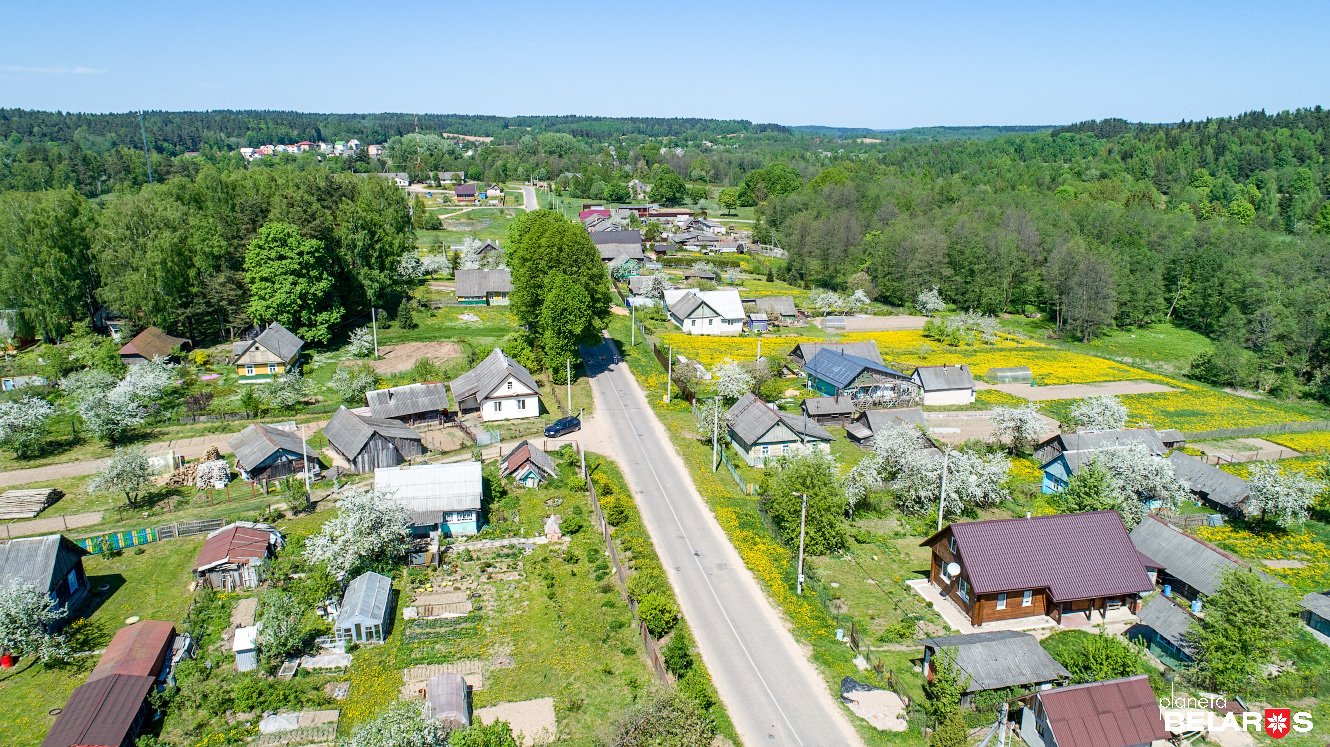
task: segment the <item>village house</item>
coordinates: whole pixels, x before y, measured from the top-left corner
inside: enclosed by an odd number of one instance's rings
[[[840,351],[823,348],[803,365],[809,388],[823,395],[833,397],[846,396],[855,401],[863,400],[886,406],[910,405],[919,402],[919,385],[913,380],[902,373],[868,359]]]
[[[914,371],[912,378],[919,386],[922,391],[922,401],[924,406],[952,406],[972,404],[975,400],[974,382],[968,364],[957,365],[921,366]]]
[[[1176,602],[1174,598],[1160,594],[1151,597],[1138,612],[1138,621],[1124,633],[1127,637],[1150,649],[1152,654],[1165,663],[1176,662],[1179,666],[1194,661],[1195,648],[1189,637],[1196,618],[1190,611]]]
[[[278,323],[274,322],[253,340],[244,340],[233,343],[232,363],[235,367],[239,383],[266,383],[298,366],[304,342]]]
[[[826,452],[830,451],[831,434],[814,421],[806,417],[782,413],[749,392],[744,395],[728,410],[724,417],[729,442],[738,450],[745,463],[754,467],[764,467],[767,461],[787,454],[797,447],[806,447]]]
[[[1020,735],[1030,747],[1147,747],[1171,740],[1173,736],[1164,726],[1159,703],[1146,674],[1131,677],[1062,687],[1033,694],[1020,714]]]
[[[847,396],[837,396],[835,397],[813,397],[802,399],[800,408],[804,416],[814,420],[822,425],[846,426],[858,411],[853,400]]]
[[[379,467],[397,466],[410,459],[425,454],[421,435],[400,421],[356,414],[343,406],[334,413],[322,431],[335,455],[353,472],[368,473]]]
[[[470,204],[476,201],[478,194],[477,188],[475,184],[456,184],[453,189],[455,202],[462,204]]]
[[[1116,511],[1109,511],[952,523],[920,544],[931,549],[930,581],[968,617],[972,626],[979,627],[988,622],[1044,615],[1061,624],[1073,614],[1104,620],[1120,609],[1136,612],[1140,595],[1155,588]]]
[[[739,335],[742,331],[745,317],[738,293],[734,288],[704,291],[691,289],[672,289],[665,292],[664,299],[669,319],[688,334],[711,335]]]
[[[794,367],[800,369],[819,352],[824,349],[828,349],[868,360],[880,365],[884,365],[883,360],[874,341],[846,343],[799,343],[791,350],[790,357]]]
[[[397,420],[408,425],[441,424],[448,418],[449,404],[446,385],[440,382],[426,382],[405,385],[386,389],[374,389],[366,392],[367,403],[372,417]]]
[[[31,585],[50,596],[54,605],[74,612],[87,596],[89,584],[83,564],[83,557],[89,553],[81,547],[59,533],[45,536],[17,538],[0,543],[0,578],[6,582]],[[73,615],[64,617],[57,625],[63,625]]]
[[[441,185],[450,185],[466,181],[464,172],[458,171],[441,171],[436,174],[437,182]]]
[[[1060,492],[1066,489],[1072,476],[1094,460],[1096,456],[1108,450],[1128,448],[1134,444],[1141,444],[1151,454],[1161,457],[1165,450],[1155,431],[1148,428],[1138,428],[1058,434],[1036,445],[1034,453],[1041,463],[1043,472],[1042,491],[1047,494]]]
[[[1167,457],[1176,477],[1186,484],[1198,502],[1234,517],[1240,518],[1246,515],[1246,503],[1251,491],[1250,484],[1245,480],[1180,451],[1175,451]]]
[[[164,360],[172,358],[176,350],[188,348],[190,340],[169,335],[156,326],[150,326],[143,330],[120,349],[119,356],[123,363],[130,365],[147,362],[160,358]]]
[[[649,282],[647,278],[658,277],[654,275],[637,275],[629,278],[628,283],[631,294],[635,296],[642,296],[646,290],[646,284]],[[666,290],[673,287],[666,280],[665,286]]]
[[[611,210],[604,207],[590,207],[579,211],[578,215],[579,221],[585,225],[588,218],[596,217],[609,219],[611,216]]]
[[[459,270],[455,273],[455,294],[459,305],[508,305],[513,286],[510,272],[508,268]]]
[[[754,307],[759,311],[766,314],[772,323],[787,326],[798,324],[801,318],[792,296],[768,296],[757,298],[753,303]]]
[[[519,484],[529,488],[539,487],[543,483],[557,476],[557,468],[551,457],[544,451],[525,439],[519,443],[500,460],[500,476],[511,478]]]
[[[716,272],[709,270],[688,269],[682,273],[682,279],[686,282],[693,281],[710,282],[715,283],[718,278]]]
[[[1188,534],[1151,515],[1147,516],[1131,533],[1131,541],[1143,559],[1154,580],[1164,591],[1164,596],[1180,596],[1190,601],[1193,611],[1200,612],[1203,598],[1216,592],[1226,572],[1250,567],[1235,556]],[[1280,586],[1285,584],[1258,571],[1262,577]]]
[[[607,264],[620,257],[624,257],[640,261],[644,261],[646,257],[643,248],[642,236],[639,230],[606,230],[604,231],[593,231],[589,234],[598,251],[603,262]]]
[[[384,172],[376,175],[391,182],[396,186],[403,188],[409,187],[410,183],[409,175],[404,172]]]
[[[316,476],[320,473],[317,456],[296,432],[261,423],[253,423],[227,441],[234,455],[235,465],[243,479],[263,483],[297,473],[304,474],[308,458],[310,472]]]
[[[766,314],[755,312],[747,314],[745,326],[749,331],[756,332],[766,332],[770,327],[770,323]]]
[[[374,492],[386,495],[404,507],[411,519],[413,532],[418,536],[437,534],[443,537],[471,535],[479,531],[483,483],[480,461],[430,464],[382,468],[374,470]]]
[[[275,557],[277,550],[285,543],[280,531],[269,525],[246,522],[236,522],[211,532],[198,553],[192,570],[201,587],[224,591],[255,588],[263,579],[266,562]]]
[[[1070,679],[1070,673],[1041,647],[1037,638],[1025,632],[998,630],[971,634],[927,638],[923,639],[924,652],[922,670],[925,678],[932,680],[936,660],[940,655],[949,657],[950,661],[969,680],[960,704],[967,705],[976,693],[1007,688],[1032,689],[1047,689]]]
[[[538,386],[528,370],[497,347],[492,353],[474,368],[451,382],[452,394],[460,412],[479,412],[482,421],[495,421],[537,417],[542,413]]]
[[[367,572],[358,576],[349,583],[339,605],[333,630],[334,639],[339,642],[359,644],[382,643],[389,630],[392,618],[390,614],[392,591],[392,579],[374,572]]]
[[[887,427],[895,425],[917,428],[920,432],[921,447],[936,450],[936,446],[923,434],[926,424],[922,409],[917,407],[910,408],[872,409],[859,411],[845,427],[847,436],[855,444],[865,448],[871,447],[872,438]]]

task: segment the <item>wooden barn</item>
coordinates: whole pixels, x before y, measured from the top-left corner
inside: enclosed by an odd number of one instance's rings
[[[245,479],[262,483],[294,474],[303,474],[307,457],[313,475],[317,476],[319,472],[317,456],[308,450],[299,433],[260,423],[254,423],[228,441],[234,454],[236,467]]]
[[[224,591],[254,588],[262,581],[263,567],[283,543],[281,532],[271,526],[246,522],[236,522],[215,531],[208,535],[196,558],[194,573],[201,586]]]
[[[322,431],[336,455],[345,461],[353,471],[360,473],[371,473],[375,468],[398,466],[410,458],[423,455],[425,451],[420,434],[397,420],[358,415],[342,406],[332,417]]]
[[[365,392],[372,417],[398,420],[408,425],[441,424],[449,417],[449,403],[446,385],[440,382],[425,382]]]

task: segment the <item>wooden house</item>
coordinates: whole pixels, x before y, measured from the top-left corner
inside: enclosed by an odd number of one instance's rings
[[[607,264],[621,257],[644,262],[646,258],[643,248],[643,239],[640,231],[634,230],[607,230],[605,231],[593,231],[589,234],[600,255],[603,262]]]
[[[450,382],[453,398],[462,413],[479,411],[482,421],[495,421],[537,417],[542,413],[538,386],[528,370],[503,352],[500,348],[496,348],[479,365]]]
[[[227,442],[234,454],[235,466],[244,479],[262,483],[294,474],[303,474],[308,460],[309,470],[314,476],[320,472],[316,454],[310,451],[298,433],[262,423],[253,423]]]
[[[557,467],[548,454],[527,440],[523,440],[500,460],[500,474],[526,487],[538,487],[543,483],[557,476]]]
[[[769,296],[756,298],[753,304],[758,311],[766,314],[772,323],[784,326],[796,325],[800,322],[801,316],[796,306],[792,296]]]
[[[809,388],[825,396],[847,396],[853,401],[869,401],[882,406],[906,406],[919,403],[921,387],[913,380],[902,373],[872,360],[836,350],[823,348],[803,365]]]
[[[1055,493],[1066,489],[1071,477],[1101,453],[1108,450],[1126,448],[1139,443],[1151,454],[1160,456],[1166,451],[1155,431],[1149,428],[1138,428],[1058,434],[1036,445],[1034,452],[1042,465],[1043,477],[1042,489],[1044,493]]]
[[[455,274],[455,295],[459,305],[508,305],[513,286],[510,272],[508,268],[459,270]]]
[[[384,389],[366,391],[367,403],[373,418],[385,418],[397,420],[408,425],[441,424],[449,417],[449,404],[446,385],[440,382],[425,382]]]
[[[1180,530],[1150,514],[1130,532],[1131,541],[1144,560],[1153,580],[1170,596],[1180,596],[1192,602],[1198,612],[1203,598],[1216,592],[1225,574],[1231,571],[1251,567],[1239,558]],[[1261,574],[1277,586],[1285,586],[1284,582]]]
[[[268,382],[298,367],[304,342],[280,324],[274,322],[254,339],[234,342],[232,350],[232,361],[240,383],[261,383]]]
[[[668,317],[676,325],[686,333],[698,335],[739,335],[743,330],[745,315],[737,290],[723,289],[708,291],[688,289],[672,289],[665,292],[664,299]]]
[[[400,421],[356,414],[342,406],[330,419],[322,431],[334,453],[348,464],[353,472],[368,473],[379,467],[395,466],[425,453],[421,435]]]
[[[1161,714],[1159,701],[1145,674],[1131,677],[1062,687],[1034,693],[1020,713],[1020,735],[1030,747],[1143,747],[1170,742],[1174,735],[1165,728]]]
[[[830,425],[845,426],[854,418],[858,411],[852,399],[847,396],[825,397],[812,397],[803,399],[801,403],[801,410],[805,417],[812,419],[822,425]]]
[[[119,350],[119,357],[124,364],[131,365],[151,361],[158,358],[165,359],[171,358],[176,350],[187,348],[190,343],[189,339],[171,336],[155,326],[150,326],[139,333]]]
[[[481,463],[474,461],[451,463],[423,464],[375,469],[374,474],[374,488],[377,493],[388,495],[405,508],[411,520],[413,533],[421,536],[435,534],[445,537],[471,535],[479,531],[483,486]]]
[[[861,411],[855,414],[846,428],[847,437],[857,445],[866,448],[870,446],[872,438],[883,429],[892,425],[902,425],[919,429],[921,445],[926,448],[937,449],[923,433],[926,423],[922,409],[915,407],[911,408],[883,409],[873,409]]]
[[[474,203],[478,196],[478,191],[475,184],[458,184],[454,186],[454,199],[457,203],[464,204]]]
[[[750,393],[740,398],[725,414],[728,441],[738,450],[745,463],[755,467],[764,467],[767,461],[787,454],[797,447],[805,447],[829,452],[832,435],[820,425],[809,418],[780,412]]]
[[[1304,624],[1311,630],[1319,636],[1318,639],[1330,646],[1330,594],[1312,592],[1303,596],[1301,600],[1301,608],[1300,616]]]
[[[1175,451],[1167,457],[1176,477],[1186,483],[1197,501],[1216,510],[1237,518],[1246,517],[1246,502],[1251,492],[1251,485],[1245,480],[1180,451]]]
[[[391,613],[392,579],[374,572],[366,572],[352,580],[348,585],[338,609],[334,626],[334,637],[339,642],[360,644],[373,643],[382,643],[388,634],[392,618]]]
[[[872,341],[845,343],[799,343],[791,350],[790,357],[794,368],[801,369],[822,350],[827,349],[851,355],[871,361],[879,365],[885,365],[878,349],[876,342]]]
[[[930,582],[964,612],[975,627],[994,621],[1045,615],[1060,623],[1071,614],[1083,614],[1087,620],[1105,619],[1110,612],[1124,607],[1135,613],[1141,594],[1153,590],[1153,583],[1116,510],[1022,518],[952,523],[920,544],[931,549]]]
[[[89,584],[83,564],[83,557],[89,553],[81,547],[59,533],[45,536],[17,538],[0,543],[0,578],[6,582],[28,584],[48,594],[57,607],[63,607],[72,612],[82,603],[88,592]],[[61,625],[71,617],[67,616],[57,625]]]
[[[255,588],[263,579],[263,570],[268,560],[272,559],[284,541],[280,531],[268,525],[245,522],[237,522],[216,530],[208,535],[196,558],[193,571],[201,586],[222,591]]]
[[[1138,615],[1138,621],[1124,633],[1127,637],[1150,649],[1155,656],[1165,663],[1175,662],[1180,665],[1194,661],[1195,647],[1190,638],[1192,627],[1197,618],[1185,607],[1179,604],[1171,597],[1160,594],[1152,597],[1143,605]]]

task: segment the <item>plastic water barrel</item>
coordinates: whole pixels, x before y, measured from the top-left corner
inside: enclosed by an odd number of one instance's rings
[[[1202,602],[1200,599],[1196,599],[1191,602],[1190,607],[1191,612],[1197,614],[1201,613],[1202,606]]]
[[[1164,584],[1162,588],[1162,592],[1163,596],[1168,597],[1172,597],[1172,589],[1170,584]]]

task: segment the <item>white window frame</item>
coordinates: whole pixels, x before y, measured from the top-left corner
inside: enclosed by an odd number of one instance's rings
[[[500,412],[502,409],[502,400],[496,400],[493,402],[494,406],[493,411],[496,412]]]
[[[969,585],[964,578],[959,578],[957,584],[956,593],[963,599],[968,602],[970,601],[969,589]]]
[[[510,392],[513,388],[513,382],[510,378],[506,383],[506,389]]]
[[[527,401],[524,399],[518,399],[516,402],[516,409],[520,411],[526,409]]]
[[[277,365],[272,363],[267,364],[267,370],[269,374],[273,374],[277,373]]]
[[[951,583],[952,579],[947,570],[947,563],[941,563],[939,570],[939,577],[944,583],[949,584]]]
[[[245,364],[245,375],[250,376],[254,375],[255,369],[252,364]]]
[[[998,610],[1005,610],[1007,605],[1007,592],[1002,592],[997,594],[995,609]]]
[[[1032,606],[1033,590],[1024,590],[1022,593],[1022,607],[1028,607]]]
[[[948,540],[948,547],[954,557],[958,551],[956,539],[954,535],[951,535]]]

